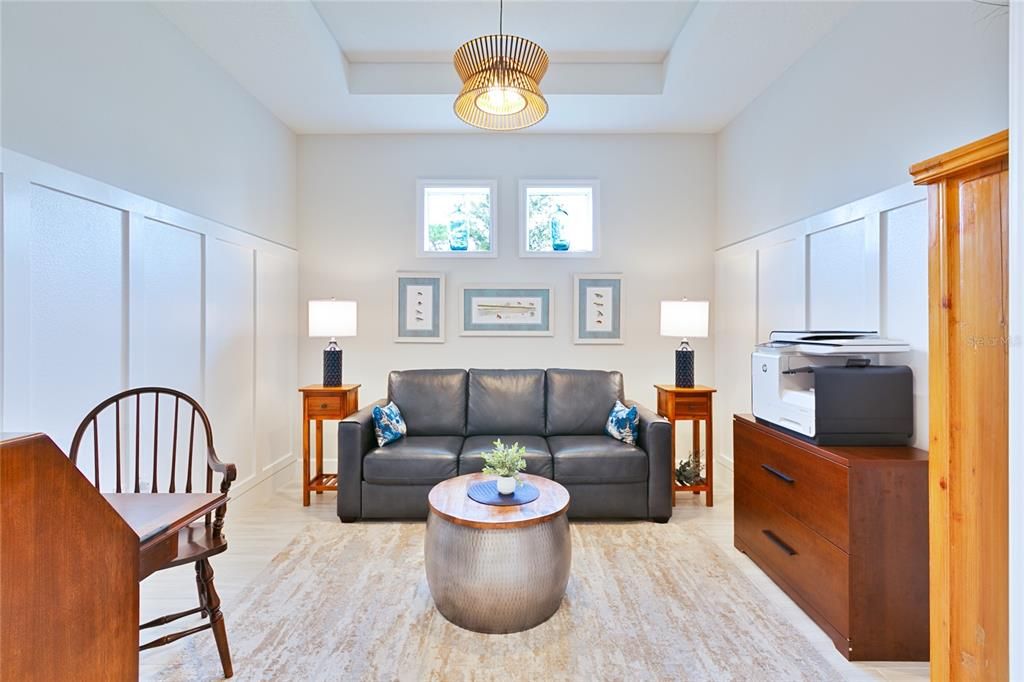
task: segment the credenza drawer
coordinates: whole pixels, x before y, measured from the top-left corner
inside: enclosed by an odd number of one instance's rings
[[[849,552],[848,469],[811,452],[795,448],[778,438],[760,436],[756,438],[750,426],[738,424],[735,430],[734,456],[736,489],[754,490],[845,551]]]
[[[752,559],[769,573],[788,592],[794,592],[806,602],[836,630],[844,636],[849,634],[849,556],[826,539],[750,488],[738,486],[735,492],[735,536],[746,545]]]

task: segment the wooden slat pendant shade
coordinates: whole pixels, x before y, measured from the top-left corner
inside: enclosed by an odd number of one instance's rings
[[[539,83],[546,72],[549,61],[546,52],[533,42],[517,36],[499,34],[478,37],[465,43],[454,53],[455,68],[464,85],[454,104],[455,114],[468,124],[479,128],[497,131],[514,130],[533,126],[547,115],[548,105],[539,88]]]

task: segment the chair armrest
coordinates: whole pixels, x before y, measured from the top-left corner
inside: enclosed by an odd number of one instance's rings
[[[648,454],[649,461],[648,484],[648,501],[650,518],[659,522],[667,522],[672,516],[672,477],[674,476],[672,460],[672,427],[668,420],[634,401],[628,401],[627,406],[637,406],[639,419],[639,435],[637,445]]]
[[[361,515],[362,457],[377,445],[372,414],[373,407],[385,405],[385,400],[379,400],[366,406],[339,422],[338,431],[338,482],[337,513],[342,522],[351,522],[357,520]]]
[[[221,473],[224,477],[223,485],[229,486],[237,477],[237,472],[236,465],[229,463],[225,463],[220,461],[214,449],[211,446],[208,450],[208,456],[209,468],[217,473]]]

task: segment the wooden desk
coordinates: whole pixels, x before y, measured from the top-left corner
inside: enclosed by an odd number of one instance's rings
[[[177,556],[179,531],[227,502],[227,495],[220,493],[149,493],[145,494],[115,493],[102,496],[128,524],[139,538],[140,549],[139,566],[139,582]]]
[[[713,414],[712,397],[716,389],[699,385],[689,388],[680,388],[673,385],[655,385],[657,392],[657,413],[670,421],[672,428],[672,449],[670,482],[672,486],[672,502],[675,507],[676,492],[688,491],[698,494],[704,491],[706,506],[713,507]],[[706,448],[704,460],[705,468],[705,483],[691,486],[679,485],[676,481],[675,425],[677,421],[693,421],[693,433],[692,448],[699,461],[700,445],[700,422],[704,423]]]
[[[0,548],[0,623],[0,680],[40,679],[137,680],[139,664],[139,581],[161,566],[166,552],[177,552],[178,531],[228,501],[224,494],[100,494],[50,439],[42,434],[1,434],[0,443]]]
[[[337,473],[324,473],[323,468],[323,432],[322,421],[327,420],[343,420],[358,409],[358,383],[335,387],[325,387],[321,385],[311,385],[299,388],[303,403],[302,428],[302,448],[303,480],[302,497],[303,506],[309,506],[311,490],[320,495],[324,491],[337,491]],[[315,476],[310,477],[310,421],[315,422],[315,447],[316,451]]]

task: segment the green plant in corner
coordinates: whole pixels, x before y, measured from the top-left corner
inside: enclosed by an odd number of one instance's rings
[[[519,480],[519,473],[526,469],[526,461],[524,457],[526,449],[517,442],[510,445],[504,445],[500,439],[493,442],[494,448],[483,455],[485,466],[482,470],[484,474],[495,475],[502,477],[510,477]]]

